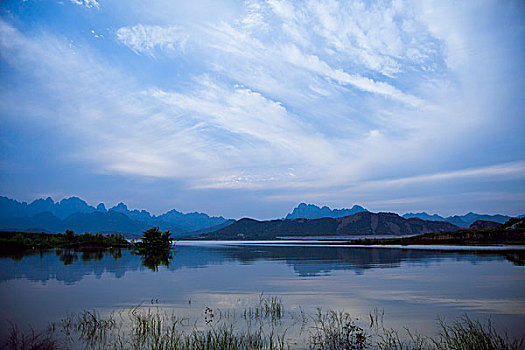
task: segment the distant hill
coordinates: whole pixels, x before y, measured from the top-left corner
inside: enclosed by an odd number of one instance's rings
[[[412,218],[418,218],[423,220],[432,221],[445,221],[447,220],[443,217],[436,214],[431,215],[425,212],[422,212],[418,213],[407,213],[403,215],[402,216],[402,217],[407,219]]]
[[[28,217],[17,217],[0,220],[0,228],[3,230],[21,231],[36,232],[43,232],[50,233],[61,232],[63,229],[63,222],[58,218],[49,212],[44,212]]]
[[[95,207],[76,197],[66,198],[56,202],[52,198],[38,199],[30,203],[23,202],[0,196],[0,230],[16,230],[46,232],[63,232],[67,227],[78,232],[88,231],[95,232],[102,231],[135,234],[140,234],[146,227],[159,226],[161,230],[169,230],[177,237],[190,236],[219,230],[231,225],[235,221],[220,217],[212,217],[204,213],[195,212],[191,213],[183,213],[173,209],[159,215],[153,215],[145,210],[131,210],[122,202],[108,210],[102,202]],[[356,204],[352,208],[332,209],[326,206],[321,207],[311,204],[301,203],[286,216],[285,220],[300,219],[317,219],[328,218],[335,219],[368,212],[368,210]],[[416,218],[435,222],[446,221],[459,227],[466,228],[478,220],[505,223],[511,217],[503,215],[485,215],[473,213],[462,215],[450,216],[445,218],[438,215],[422,213],[408,213],[403,215],[404,219]],[[277,223],[284,220],[273,220]]]
[[[65,199],[63,199],[59,202],[54,202],[52,198],[48,197],[45,199],[38,199],[28,204],[25,202],[19,202],[15,200],[0,196],[0,220],[9,218],[34,216],[34,215],[48,212],[61,219],[64,219],[70,215],[76,213],[89,213],[97,211],[97,209],[89,205],[84,201],[77,197],[72,197]]]
[[[161,226],[164,224],[168,224],[173,223],[185,230],[188,231],[202,230],[211,227],[223,224],[228,220],[222,217],[211,217],[206,214],[197,212],[189,213],[182,213],[175,210],[171,210],[166,213],[158,216],[154,221],[157,225]]]
[[[126,205],[122,202],[107,210],[104,204],[100,203],[94,208],[78,197],[71,197],[55,203],[51,197],[44,199],[38,199],[28,204],[0,196],[0,230],[15,230],[45,232],[62,232],[68,228],[80,232],[113,232],[139,234],[144,230],[153,226],[159,226],[161,230],[170,230],[176,236],[192,235],[196,232],[206,232],[211,228],[215,229],[231,222],[222,217],[211,217],[206,214],[195,212],[186,214],[175,210],[171,210],[158,216],[152,215],[147,210],[129,210]]]
[[[479,214],[471,212],[464,215],[457,215],[445,217],[435,214],[429,214],[425,212],[420,212],[418,213],[407,213],[401,216],[406,219],[413,218],[417,218],[428,221],[446,221],[459,227],[467,228],[477,220],[490,221],[501,223],[505,222],[511,217],[504,215],[495,215]],[[338,218],[362,212],[367,212],[368,210],[359,205],[355,205],[350,209],[332,209],[326,206],[321,207],[311,204],[301,203],[290,213],[284,219],[296,219],[298,218],[313,219],[328,217],[333,218]]]
[[[394,213],[379,213],[361,212],[356,214],[339,218],[301,219],[293,219],[261,221],[245,218],[214,232],[204,234],[199,237],[206,239],[249,239],[253,240],[264,239],[274,239],[279,237],[320,236],[328,236],[332,237],[341,236],[364,235],[408,235],[444,231],[452,231],[459,228],[447,222],[427,221],[416,218],[406,219]]]
[[[418,218],[423,220],[440,221],[446,221],[455,225],[463,228],[467,228],[476,221],[480,220],[487,221],[491,221],[503,224],[511,218],[511,217],[504,215],[495,215],[479,214],[471,212],[467,214],[463,215],[459,215],[451,216],[445,218],[436,214],[431,215],[425,212],[418,213],[407,213],[402,216],[405,218]]]
[[[293,211],[286,216],[285,219],[296,219],[300,218],[311,219],[315,219],[327,217],[336,218],[342,217],[355,214],[361,212],[365,212],[369,211],[359,205],[355,205],[350,209],[342,208],[344,209],[331,209],[327,206],[319,207],[312,204],[300,203]]]
[[[477,220],[469,226],[469,229],[478,230],[497,229],[503,226],[503,224],[492,221],[478,220]]]
[[[110,210],[108,212],[78,213],[73,214],[62,220],[58,218],[50,212],[40,213],[33,216],[7,219],[0,221],[0,229],[5,230],[14,230],[30,232],[45,232],[50,233],[63,232],[68,228],[80,233],[87,232],[97,232],[132,233],[139,233],[152,226],[145,223],[132,220],[124,214]]]

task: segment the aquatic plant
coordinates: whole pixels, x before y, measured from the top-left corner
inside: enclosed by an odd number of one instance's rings
[[[369,337],[362,327],[358,326],[348,313],[331,311],[323,312],[319,307],[313,320],[314,324],[310,329],[310,334],[309,341],[310,349],[319,350],[361,350],[366,349],[369,344]]]
[[[55,329],[51,326],[43,332],[37,332],[31,328],[28,332],[22,333],[17,325],[11,324],[11,327],[9,335],[5,342],[5,346],[7,349],[18,350],[52,350],[59,349],[59,342],[54,333]]]
[[[511,339],[505,334],[499,334],[494,327],[490,319],[484,325],[479,321],[473,320],[465,315],[448,326],[442,319],[440,322],[441,331],[437,340],[431,339],[438,350],[475,350],[479,349],[488,350],[492,350],[505,349],[512,350],[525,349],[524,339]]]
[[[244,309],[243,315],[244,319],[248,320],[259,319],[268,319],[272,322],[277,322],[283,317],[284,313],[284,309],[283,304],[280,298],[275,296],[265,296],[262,294],[260,294],[258,303],[253,307],[248,307]]]
[[[434,337],[423,336],[408,330],[387,329],[383,327],[383,314],[375,311],[370,316],[370,321],[368,325],[346,312],[317,309],[315,313],[306,316],[301,307],[296,316],[291,310],[285,314],[283,305],[279,297],[265,296],[261,294],[257,303],[244,309],[239,315],[234,311],[204,308],[203,318],[192,322],[187,318],[181,318],[158,306],[152,307],[138,306],[128,311],[115,312],[105,316],[94,310],[69,315],[57,323],[52,324],[45,332],[38,333],[32,329],[24,334],[14,324],[9,336],[0,347],[17,350],[36,349],[50,350],[66,348],[102,349],[201,350],[281,350],[293,348],[320,350],[362,350],[366,349],[393,350],[498,350],[502,349],[515,350],[525,349],[523,339],[511,339],[504,333],[498,332],[490,321],[482,323],[465,316],[450,324],[439,321],[440,333]],[[301,331],[290,337],[282,319],[286,315],[293,321],[302,319]]]

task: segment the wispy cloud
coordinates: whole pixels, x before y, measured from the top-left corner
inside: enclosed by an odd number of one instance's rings
[[[170,26],[164,27],[153,25],[147,26],[140,24],[130,27],[121,27],[116,33],[117,39],[137,53],[153,55],[156,48],[172,53],[178,53],[185,50],[184,48],[189,36],[180,28],[176,26]]]
[[[413,185],[418,183],[448,181],[453,180],[475,178],[496,178],[500,180],[504,180],[510,178],[508,177],[515,178],[525,179],[525,162],[521,161],[516,162],[504,163],[484,167],[470,168],[445,172],[406,177],[401,178],[372,181],[362,184],[366,186],[402,186]]]
[[[200,186],[211,186],[215,184],[237,186],[259,186],[270,182],[281,187],[280,181],[286,177],[292,178],[293,171],[282,171],[297,166],[304,168],[335,163],[339,156],[333,144],[277,103],[252,90],[238,86],[218,85],[204,76],[195,80],[193,89],[182,93],[153,88],[148,90],[141,90],[132,79],[126,78],[119,72],[108,68],[88,51],[71,48],[67,45],[46,37],[40,37],[34,40],[26,38],[12,27],[2,21],[2,39],[4,53],[9,51],[9,62],[20,67],[33,64],[38,84],[45,84],[51,94],[58,94],[62,100],[60,109],[54,112],[52,122],[64,130],[75,126],[78,147],[69,149],[73,154],[102,165],[101,171],[110,171],[147,176],[184,178]],[[55,76],[51,83],[46,80],[49,75]],[[97,85],[96,92],[90,89]]]
[[[404,44],[401,35],[403,25],[394,23],[393,19],[398,13],[392,9],[379,8],[365,9],[361,6],[348,7],[341,4],[332,3],[328,6],[312,1],[306,8],[295,8],[292,3],[285,1],[258,2],[254,1],[248,3],[246,14],[233,23],[218,23],[200,27],[187,25],[185,34],[182,34],[180,28],[138,25],[119,29],[117,38],[138,53],[151,53],[152,47],[165,47],[169,50],[173,49],[170,45],[179,43],[182,37],[206,52],[203,56],[212,60],[210,67],[219,70],[244,84],[251,83],[250,79],[240,74],[247,66],[258,72],[258,79],[269,81],[279,79],[283,72],[294,71],[295,77],[302,73],[310,81],[315,80],[313,74],[367,93],[378,94],[417,107],[423,103],[420,99],[393,86],[387,82],[368,77],[362,74],[372,72],[390,76],[394,71],[401,72],[401,63],[413,65],[425,59],[430,53],[423,54],[415,49]],[[348,20],[365,16],[369,22],[350,24]],[[377,13],[386,13],[380,20],[370,21]],[[344,66],[352,66],[355,72],[349,73],[344,70]],[[358,45],[360,55],[349,52]],[[399,41],[395,49],[386,43]],[[332,66],[320,57],[325,57],[332,62]],[[228,57],[219,57],[221,52],[227,53]],[[339,38],[346,36],[345,43],[341,43]],[[404,51],[411,51],[410,55],[404,56]],[[410,31],[415,28],[408,28],[407,19],[404,24]],[[387,68],[387,61],[395,62]],[[331,7],[331,13],[322,10]],[[316,91],[328,91],[322,87]],[[307,43],[317,43],[315,47]],[[360,44],[353,45],[358,40]],[[228,63],[222,63],[227,58]],[[366,52],[366,59],[362,57]]]
[[[99,2],[96,0],[69,0],[73,3],[79,5],[84,6],[88,8],[99,8],[100,6]]]
[[[415,97],[404,93],[385,82],[378,82],[360,75],[354,74],[349,74],[340,69],[334,69],[314,55],[303,55],[296,46],[288,46],[283,49],[283,55],[285,60],[299,67],[307,69],[332,79],[343,85],[349,85],[363,91],[386,96],[391,98],[408,104],[415,107],[421,105],[422,101]]]

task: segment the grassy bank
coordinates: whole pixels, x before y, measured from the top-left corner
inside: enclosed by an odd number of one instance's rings
[[[259,302],[240,311],[215,309],[207,307],[203,310],[201,319],[192,321],[169,312],[165,309],[138,307],[127,312],[123,311],[104,316],[95,311],[86,311],[69,316],[51,325],[45,332],[39,333],[34,332],[22,333],[16,326],[12,326],[11,333],[3,344],[6,349],[67,349],[71,348],[92,349],[144,349],[217,350],[222,349],[237,350],[266,349],[270,350],[295,349],[333,350],[368,349],[434,349],[438,350],[503,349],[525,349],[523,339],[511,339],[502,332],[498,332],[490,322],[482,323],[465,316],[451,323],[439,322],[439,333],[432,337],[423,336],[406,329],[400,330],[384,328],[382,315],[375,311],[366,322],[356,319],[346,312],[324,311],[320,309],[310,315],[301,311],[287,311],[279,298],[261,296]]]

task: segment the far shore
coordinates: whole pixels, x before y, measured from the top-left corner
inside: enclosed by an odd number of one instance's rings
[[[376,236],[372,235],[368,236],[333,237],[325,236],[289,237],[281,237],[271,240],[194,240],[197,242],[213,242],[217,243],[222,242],[226,244],[270,244],[274,245],[293,244],[324,246],[380,247],[426,247],[430,246],[445,247],[469,247],[476,248],[485,247],[501,249],[496,247],[513,247],[513,249],[521,249],[525,244],[525,229],[521,228],[513,229],[497,228],[499,229],[487,229],[481,230],[467,229],[407,236]],[[189,238],[178,240],[179,244],[193,240]]]
[[[246,245],[250,244],[273,245],[294,245],[352,247],[419,249],[462,250],[525,250],[525,229],[521,228],[510,229],[506,228],[480,230],[470,229],[406,236],[376,236],[372,235],[366,236],[324,236],[280,237],[270,240],[212,240],[192,239],[192,237],[175,237],[176,245],[196,245],[217,244],[234,245],[239,244]],[[0,232],[0,248],[6,249],[19,248],[65,248],[90,249],[116,247],[127,248],[132,245],[121,234],[89,234],[75,235],[20,232]]]

